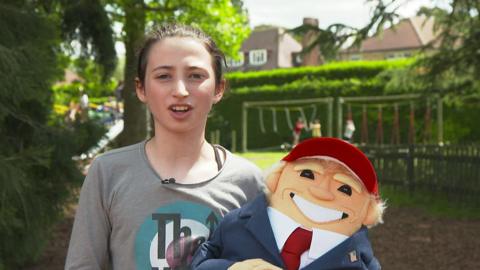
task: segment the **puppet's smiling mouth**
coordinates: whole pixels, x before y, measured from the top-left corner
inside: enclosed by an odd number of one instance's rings
[[[290,196],[298,208],[305,216],[313,221],[318,223],[322,223],[339,220],[347,218],[349,215],[343,212],[327,208],[319,206],[319,205],[312,203],[290,191]]]

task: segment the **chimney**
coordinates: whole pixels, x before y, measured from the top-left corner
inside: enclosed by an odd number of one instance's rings
[[[302,54],[302,66],[315,66],[323,64],[323,57],[321,56],[320,49],[318,45],[316,46],[306,53]],[[302,39],[302,47],[307,48],[317,37],[317,33],[311,29],[310,31],[306,32]],[[308,17],[303,19],[303,25],[309,25],[313,26],[318,29],[319,23],[318,19],[314,18],[308,18]]]

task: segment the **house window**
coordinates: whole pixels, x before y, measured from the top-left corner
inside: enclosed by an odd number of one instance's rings
[[[267,50],[263,49],[259,50],[253,50],[249,52],[249,63],[252,65],[262,65],[266,63],[267,61]]]
[[[239,67],[243,66],[244,62],[244,54],[243,52],[239,52],[238,55],[238,60],[237,60],[230,58],[227,59],[227,63],[229,67]]]
[[[411,57],[412,56],[411,52],[396,52],[394,53],[389,53],[385,55],[385,59],[390,60],[405,58]]]
[[[302,56],[300,52],[293,52],[292,55],[292,66],[298,67],[299,65],[300,67],[303,61]]]
[[[350,56],[350,60],[353,61],[357,61],[362,59],[362,56],[359,54],[354,54]]]
[[[400,58],[402,58],[402,55],[398,53],[389,53],[385,55],[385,59],[388,60],[394,60]]]

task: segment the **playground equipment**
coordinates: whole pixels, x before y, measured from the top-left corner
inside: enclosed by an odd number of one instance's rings
[[[427,97],[416,94],[409,94],[407,95],[377,96],[351,97],[339,97],[337,100],[337,136],[341,137],[342,133],[343,111],[344,104],[347,105],[347,116],[346,120],[352,121],[352,106],[361,107],[362,111],[361,136],[361,143],[366,144],[370,141],[368,131],[368,115],[367,117],[368,108],[372,107],[377,109],[377,119],[375,143],[381,145],[385,144],[384,131],[384,112],[392,109],[393,118],[390,144],[400,144],[400,119],[399,106],[405,105],[409,105],[408,126],[408,144],[413,144],[416,142],[415,129],[415,118],[416,104],[425,104],[425,109],[423,133],[423,142],[425,143],[431,139],[431,102],[436,99],[437,123],[437,144],[443,144],[443,102],[441,97],[437,96],[431,97]]]
[[[293,130],[293,122],[297,119],[291,119],[291,112],[296,111],[298,112],[306,125],[305,126],[307,131],[310,130],[308,123],[313,122],[313,121],[317,115],[317,105],[327,105],[327,126],[326,124],[327,129],[326,136],[333,136],[332,128],[333,124],[333,105],[334,99],[330,97],[325,98],[301,99],[296,100],[268,101],[254,101],[244,102],[242,105],[242,149],[245,153],[248,149],[248,109],[257,109],[259,117],[259,129],[264,134],[267,130],[264,120],[264,111],[271,111],[272,115],[272,131],[276,133],[278,132],[277,112],[282,111],[285,113],[285,118],[289,129]],[[307,109],[311,109],[310,119],[307,119],[305,111]]]

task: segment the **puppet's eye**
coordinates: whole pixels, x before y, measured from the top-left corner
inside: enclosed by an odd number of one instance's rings
[[[348,195],[349,196],[353,195],[352,194],[352,188],[348,185],[345,184],[338,188],[338,191],[342,192]]]
[[[314,172],[313,174],[312,170],[306,169],[304,170],[302,170],[300,174],[301,177],[305,177],[313,180],[314,178],[315,180]]]

